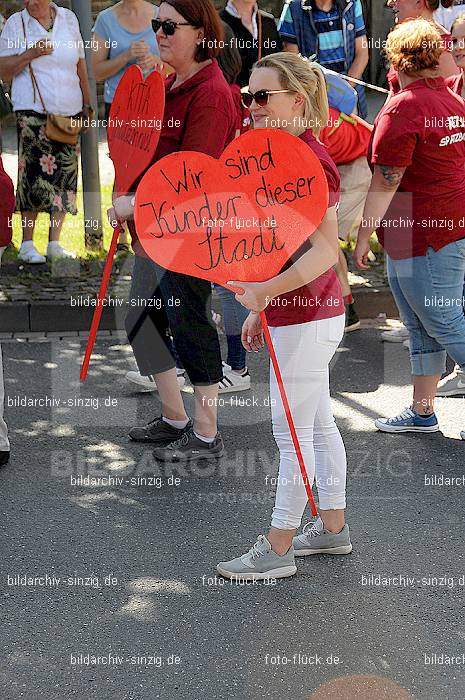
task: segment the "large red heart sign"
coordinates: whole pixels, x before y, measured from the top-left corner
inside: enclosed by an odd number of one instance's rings
[[[224,284],[229,280],[265,281],[279,273],[285,264],[321,223],[328,206],[328,189],[326,177],[318,158],[303,140],[281,130],[259,129],[244,134],[230,144],[218,160],[197,152],[178,152],[161,159],[144,176],[136,192],[135,220],[138,237],[149,257],[166,269]]]
[[[115,189],[118,194],[128,193],[139,176],[151,163],[156,151],[161,132],[165,102],[164,80],[159,72],[154,71],[144,80],[140,66],[132,65],[125,71],[116,89],[109,116],[107,133],[110,156],[115,166]]]

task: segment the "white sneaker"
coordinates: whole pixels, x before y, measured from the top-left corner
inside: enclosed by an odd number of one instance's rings
[[[158,390],[153,375],[143,376],[137,371],[130,371],[126,373],[125,379],[132,384],[136,385],[140,391],[147,392],[154,392]],[[183,371],[177,368],[177,379],[179,387],[182,388],[185,384],[185,379]]]
[[[42,264],[46,262],[46,258],[37,251],[33,245],[24,248],[22,244],[18,253],[18,259],[26,263],[31,264]]]
[[[461,431],[460,435],[462,440],[465,440],[465,430],[463,431]]]
[[[229,365],[223,362],[223,377],[219,383],[218,394],[230,393],[234,393],[242,391],[249,390],[251,386],[251,379],[247,367],[244,374],[240,375],[233,371]]]
[[[48,259],[52,260],[63,259],[76,259],[76,255],[74,253],[67,251],[63,248],[56,242],[49,242],[46,254]]]
[[[404,341],[409,338],[409,331],[402,325],[401,327],[395,328],[391,330],[382,332],[381,335],[382,340],[386,342],[397,343],[405,342]]]
[[[465,372],[458,367],[456,367],[452,373],[441,380],[438,384],[436,395],[442,397],[461,395],[465,395]]]

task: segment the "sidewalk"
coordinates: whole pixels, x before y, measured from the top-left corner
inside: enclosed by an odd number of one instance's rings
[[[78,331],[89,330],[99,287],[104,263],[100,261],[86,261],[73,260],[57,262],[51,265],[41,265],[39,270],[33,266],[25,266],[15,261],[3,264],[0,272],[0,333]],[[382,263],[365,272],[351,273],[354,296],[360,318],[374,319],[381,314],[391,317],[397,317],[398,313],[384,276],[384,267]],[[123,330],[134,256],[130,255],[115,262],[100,326],[102,330]],[[218,298],[214,295],[214,305],[221,314]]]

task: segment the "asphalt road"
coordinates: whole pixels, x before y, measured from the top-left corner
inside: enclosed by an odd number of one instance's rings
[[[298,562],[298,575],[273,586],[229,584],[214,577],[216,562],[243,553],[268,526],[273,497],[271,478],[276,474],[277,454],[271,434],[267,390],[267,361],[252,356],[253,390],[238,397],[255,400],[255,406],[224,404],[219,413],[228,456],[211,469],[161,470],[147,448],[127,442],[128,427],[156,416],[159,402],[154,395],[132,393],[123,376],[133,362],[128,347],[111,338],[99,341],[89,380],[81,388],[77,380],[83,347],[74,339],[50,342],[8,342],[3,345],[13,460],[1,473],[1,539],[2,653],[0,667],[1,697],[31,699],[187,699],[290,700],[346,698],[456,700],[465,699],[464,552],[464,486],[430,486],[424,477],[461,477],[465,472],[465,443],[457,439],[465,424],[465,399],[440,399],[438,406],[442,432],[430,435],[382,435],[373,430],[373,417],[395,413],[410,402],[407,352],[400,346],[380,344],[378,330],[368,329],[350,335],[338,353],[332,371],[333,403],[349,456],[348,515],[355,551],[348,557],[314,557]],[[11,404],[48,397],[49,406],[16,406]],[[86,486],[85,477],[105,480]]]

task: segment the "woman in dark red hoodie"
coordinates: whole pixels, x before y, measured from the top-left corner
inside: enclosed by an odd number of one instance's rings
[[[2,256],[6,246],[11,242],[12,234],[11,217],[15,208],[14,186],[11,180],[4,170],[2,160],[0,155],[0,265]],[[9,461],[10,449],[8,438],[7,426],[3,418],[4,402],[4,389],[2,359],[1,346],[0,348],[0,467],[5,465]]]

